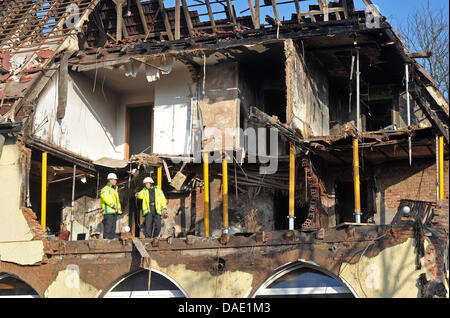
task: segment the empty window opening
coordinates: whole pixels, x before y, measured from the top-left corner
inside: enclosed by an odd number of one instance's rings
[[[390,126],[392,123],[392,100],[386,100],[380,101],[370,102],[370,105],[366,107],[366,131],[374,131],[381,130],[386,127]]]
[[[338,182],[336,188],[337,203],[336,205],[337,219],[337,223],[350,222],[355,222],[355,216],[354,214],[355,210],[354,185],[353,182]],[[368,194],[369,196],[368,182],[363,180],[360,183],[360,189],[361,211],[363,215],[367,215],[368,207]]]

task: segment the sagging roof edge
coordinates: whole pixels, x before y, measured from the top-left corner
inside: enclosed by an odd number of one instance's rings
[[[121,56],[125,60],[111,60],[109,65],[124,63],[132,56],[154,56],[170,54],[176,55],[180,53],[198,52],[222,48],[229,48],[238,46],[281,41],[288,39],[298,39],[309,37],[321,36],[331,34],[348,33],[383,32],[394,42],[396,47],[404,62],[414,65],[416,71],[422,75],[421,80],[417,83],[422,92],[426,94],[425,100],[420,100],[422,96],[417,92],[413,92],[413,97],[419,99],[418,103],[424,112],[426,116],[445,138],[447,143],[449,142],[448,127],[448,102],[444,97],[447,107],[447,109],[438,102],[435,96],[431,95],[426,89],[427,85],[423,82],[424,76],[440,95],[443,96],[429,75],[415,59],[409,57],[407,48],[395,33],[389,23],[384,21],[379,28],[369,28],[364,24],[359,24],[354,21],[343,20],[345,21],[318,22],[313,25],[317,26],[321,26],[322,28],[311,30],[298,30],[305,25],[289,26],[277,33],[276,29],[272,30],[252,30],[247,32],[258,34],[258,35],[247,38],[217,42],[214,44],[203,44],[193,48],[191,41],[182,40],[172,41],[157,44],[145,43],[133,48],[127,48]],[[14,113],[9,115],[7,119],[13,122],[15,117],[25,103],[34,101],[45,86],[48,80],[55,71],[53,67],[59,65],[55,60],[57,55],[54,55],[49,63],[54,66],[49,70],[41,70],[39,75],[33,86],[29,88],[24,97],[16,100],[12,109]],[[436,108],[441,110],[439,118],[434,111],[429,108],[426,101],[433,101]],[[73,60],[68,63],[76,68],[81,66],[76,64]],[[145,54],[139,54],[138,51],[146,50]],[[174,48],[178,44],[182,44],[181,48]],[[95,63],[97,67],[102,64]],[[4,117],[1,118],[5,121]]]

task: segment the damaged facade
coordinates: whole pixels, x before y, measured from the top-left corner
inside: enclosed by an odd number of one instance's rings
[[[365,11],[356,10],[352,0],[328,1],[252,1],[241,14],[233,1],[171,1],[94,0],[72,1],[56,0],[0,0],[0,218],[0,296],[63,297],[257,297],[296,296],[351,297],[448,297],[448,102],[416,59],[421,55],[408,50],[369,0]],[[168,198],[169,217],[163,220],[161,239],[144,239],[142,212],[134,194],[142,188],[142,180],[151,174]],[[104,240],[99,194],[109,172],[116,172],[124,214],[118,218],[116,240]],[[293,10],[289,20],[281,20],[277,8],[290,5]],[[412,211],[404,214],[405,205]]]

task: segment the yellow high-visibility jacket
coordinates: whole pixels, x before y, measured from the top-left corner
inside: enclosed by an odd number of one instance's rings
[[[162,191],[156,186],[154,186],[155,194],[155,205],[156,213],[160,215],[162,214],[162,210],[167,210],[167,202],[165,197]],[[150,212],[150,208],[149,203],[150,205],[149,190],[145,186],[138,194],[137,198],[142,200],[142,206],[143,214],[144,216]]]
[[[101,196],[103,215],[108,214],[122,214],[121,210],[121,206],[117,189],[117,186],[112,186],[112,185],[108,183],[107,185],[102,188],[100,198]]]

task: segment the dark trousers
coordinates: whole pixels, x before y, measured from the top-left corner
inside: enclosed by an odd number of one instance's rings
[[[145,234],[146,238],[148,238],[152,237],[153,223],[155,226],[155,228],[153,237],[157,237],[160,233],[161,229],[161,215],[160,215],[155,212],[149,212],[149,213],[145,215]]]
[[[117,214],[107,214],[103,215],[103,221],[104,231],[103,238],[106,239],[114,239],[115,235],[116,228]]]

